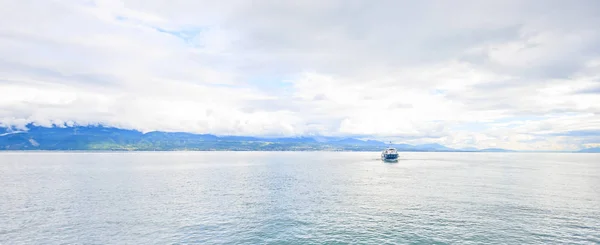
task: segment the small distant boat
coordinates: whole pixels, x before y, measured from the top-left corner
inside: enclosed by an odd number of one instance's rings
[[[383,161],[397,161],[398,159],[398,153],[396,149],[392,147],[388,147],[381,153],[381,157]]]

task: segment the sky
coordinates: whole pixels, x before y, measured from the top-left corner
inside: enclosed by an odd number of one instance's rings
[[[545,0],[453,1],[353,0],[255,1],[147,0],[0,0],[0,126],[22,127],[29,123],[45,126],[99,124],[147,132],[153,130],[271,137],[320,135],[386,140],[398,143],[439,143],[451,147],[505,148],[519,150],[574,150],[600,146],[600,2],[595,0],[553,1]]]

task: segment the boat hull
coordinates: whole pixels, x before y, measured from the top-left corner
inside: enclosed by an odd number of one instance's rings
[[[382,154],[382,160],[387,161],[397,161],[398,159],[398,154]]]

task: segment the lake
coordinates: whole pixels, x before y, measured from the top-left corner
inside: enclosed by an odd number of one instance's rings
[[[385,163],[379,160],[379,153],[329,152],[128,152],[106,153],[76,152],[0,152],[0,244],[349,244],[600,244],[600,154],[542,153],[423,153],[401,152],[398,163]]]

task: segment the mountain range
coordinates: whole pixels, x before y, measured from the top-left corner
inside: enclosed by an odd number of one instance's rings
[[[200,151],[223,151],[227,150],[234,151],[380,151],[389,145],[380,141],[338,137],[298,137],[268,138],[241,136],[218,136],[210,134],[198,134],[178,132],[161,132],[157,131],[144,133],[138,131],[102,126],[45,127],[29,124],[26,130],[18,130],[11,128],[0,128],[0,150],[74,150],[147,151],[193,150]],[[416,145],[404,144],[394,144],[390,145],[401,151],[458,152],[508,152],[512,150],[495,148],[487,149],[468,148],[464,149],[454,149],[436,143]]]
[[[600,147],[597,147],[593,148],[589,148],[583,149],[577,152],[584,153],[600,153]]]

